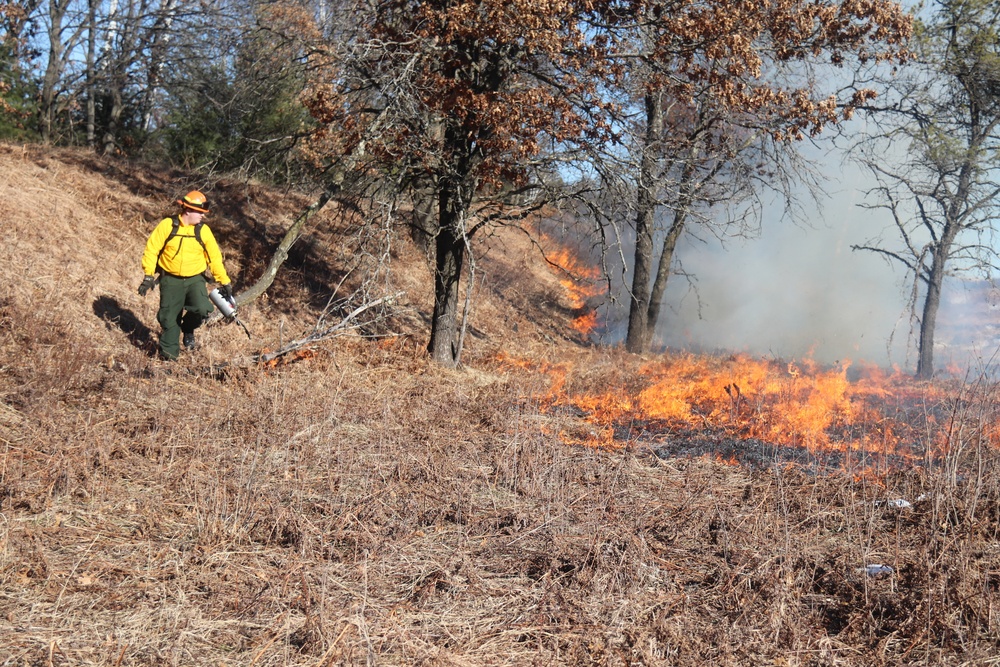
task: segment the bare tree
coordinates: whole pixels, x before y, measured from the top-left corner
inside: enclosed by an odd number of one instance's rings
[[[984,0],[960,0],[934,3],[932,12],[921,20],[915,60],[890,80],[895,94],[893,104],[867,108],[883,132],[869,137],[859,147],[863,159],[877,183],[868,206],[889,211],[895,235],[889,238],[876,238],[853,248],[872,252],[906,268],[913,280],[913,314],[919,324],[916,377],[929,379],[934,373],[934,340],[943,285],[948,276],[977,271],[990,275],[997,265],[996,221],[1000,213],[1000,180],[997,176],[1000,116],[1000,3]]]
[[[297,182],[309,173],[297,149],[303,137],[315,126],[300,99],[305,83],[309,52],[304,37],[319,34],[311,13],[302,7],[289,8],[281,3],[257,2],[234,3],[202,17],[209,24],[200,29],[174,30],[164,45],[157,82],[162,95],[149,103],[150,152],[160,150],[169,160],[207,171],[219,171],[283,182]],[[177,21],[190,24],[194,18],[178,12]],[[207,44],[198,34],[209,30],[213,37]]]
[[[181,0],[40,0],[35,3],[42,26],[41,34],[47,45],[44,56],[39,98],[39,131],[44,141],[76,142],[77,124],[83,125],[86,143],[106,153],[118,150],[134,150],[155,124],[154,119],[164,97],[165,73],[188,59],[215,60],[216,52],[211,47],[224,29],[233,27],[217,19],[224,13],[224,0],[185,3]]]
[[[192,48],[194,34],[204,40],[215,40],[215,31],[205,31],[221,10],[213,3],[182,3],[177,0],[111,0],[103,15],[97,17],[98,29],[103,29],[103,45],[99,54],[92,86],[100,102],[101,148],[106,154],[123,147],[130,130],[136,143],[152,129],[158,91],[164,86],[165,70],[189,58],[212,58],[212,50],[204,48]]]
[[[40,34],[47,47],[43,54],[43,71],[39,84],[38,127],[43,141],[74,142],[77,123],[82,119],[87,145],[96,145],[99,122],[104,125],[104,147],[106,152],[112,149],[117,138],[119,121],[136,88],[148,89],[138,83],[135,74],[137,63],[149,63],[148,53],[157,51],[161,30],[155,27],[157,19],[178,0],[165,0],[163,8],[151,6],[154,0],[38,0],[24,7],[37,10],[41,28]]]
[[[665,108],[666,91],[649,90],[644,96],[645,124],[635,190],[635,245],[626,349],[632,352],[649,351],[659,318],[664,294],[670,277],[676,269],[674,253],[682,236],[693,228],[703,231],[711,227],[716,235],[748,233],[755,226],[755,198],[762,188],[775,186],[781,183],[762,178],[754,166],[770,164],[769,174],[783,169],[782,159],[794,157],[777,151],[770,155],[765,150],[773,145],[768,134],[727,124],[728,112],[712,106],[705,97],[687,105],[673,99]]]
[[[651,2],[645,9],[647,21],[641,23],[638,53],[633,58],[634,99],[641,100],[640,120],[633,131],[636,239],[626,349],[637,353],[649,350],[679,240],[692,225],[703,228],[722,203],[730,215],[714,225],[714,234],[745,233],[752,225],[755,198],[762,188],[783,188],[792,174],[797,158],[791,145],[848,115],[873,92],[855,89],[836,90],[809,75],[809,66],[823,56],[835,64],[851,57],[862,61],[899,58],[911,24],[898,4],[889,0],[862,7],[850,2],[831,0],[824,2],[763,2],[735,7],[728,3],[676,7],[668,2]],[[660,22],[651,19],[670,14],[671,20]],[[677,21],[683,21],[686,29],[677,32]]]
[[[96,16],[97,17],[98,0],[87,0],[86,68],[85,72],[86,82],[85,129],[87,146],[93,148],[96,143],[96,98],[97,83],[96,79],[97,45],[98,33]]]
[[[46,64],[41,83],[39,114],[39,131],[43,142],[51,142],[57,114],[70,102],[60,94],[70,88],[73,81],[70,65],[87,26],[85,13],[80,13],[76,0],[49,0],[46,15],[47,22],[45,31],[48,39],[48,47]]]

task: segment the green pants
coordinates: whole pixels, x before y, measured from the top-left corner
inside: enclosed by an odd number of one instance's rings
[[[206,279],[202,274],[186,278],[182,278],[163,273],[160,280],[160,306],[156,317],[162,328],[159,341],[161,354],[168,359],[176,359],[180,350],[179,340],[181,332],[189,333],[194,331],[215,308],[207,296]]]

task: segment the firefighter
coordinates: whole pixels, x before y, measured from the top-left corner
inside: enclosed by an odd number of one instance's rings
[[[142,257],[142,268],[145,275],[137,292],[142,297],[157,284],[156,274],[159,274],[160,302],[157,319],[162,328],[159,340],[160,356],[171,362],[179,356],[181,333],[185,349],[192,350],[196,347],[194,332],[214,308],[207,294],[205,271],[209,269],[222,294],[228,299],[232,298],[231,281],[226,272],[218,243],[203,218],[210,210],[205,194],[192,190],[176,202],[182,207],[180,214],[162,219],[148,238]]]

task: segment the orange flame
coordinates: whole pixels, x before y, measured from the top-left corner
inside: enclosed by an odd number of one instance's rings
[[[575,315],[570,325],[573,330],[585,336],[594,332],[599,324],[597,314],[589,305],[589,300],[606,292],[607,287],[598,284],[601,274],[599,267],[590,266],[571,249],[558,245],[554,240],[542,234],[543,245],[556,248],[545,255],[559,277],[559,282],[565,291],[566,297]]]
[[[697,432],[715,437],[758,441],[815,452],[824,451],[876,453],[910,459],[924,455],[914,451],[914,445],[941,448],[947,440],[946,429],[938,428],[933,409],[924,409],[911,421],[896,418],[908,406],[929,406],[942,401],[943,393],[933,386],[916,383],[898,371],[890,375],[872,367],[859,367],[848,380],[849,360],[827,369],[809,360],[788,364],[765,361],[742,355],[721,358],[682,354],[662,357],[628,369],[629,358],[615,366],[614,381],[604,380],[600,388],[580,381],[572,363],[551,364],[499,357],[500,367],[513,370],[520,368],[542,373],[551,380],[542,402],[543,411],[566,405],[577,409],[587,425],[584,436],[562,433],[563,442],[601,447],[621,447],[637,434]],[[982,429],[984,439],[1000,445],[1000,426]]]

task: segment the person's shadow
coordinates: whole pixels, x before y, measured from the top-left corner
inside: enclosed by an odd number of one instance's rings
[[[93,304],[93,309],[96,316],[104,321],[109,330],[115,327],[125,333],[132,344],[139,349],[151,354],[155,354],[156,346],[152,330],[140,321],[138,317],[130,310],[121,306],[116,299],[106,295],[97,298]]]

